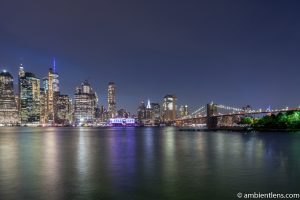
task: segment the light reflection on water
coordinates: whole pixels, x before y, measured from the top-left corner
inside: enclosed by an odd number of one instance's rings
[[[109,128],[105,129],[89,128],[0,128],[0,199],[134,199],[230,199],[235,198],[236,192],[298,192],[298,185],[300,178],[300,134],[260,133],[247,134],[223,132],[178,132],[173,127],[159,128]]]

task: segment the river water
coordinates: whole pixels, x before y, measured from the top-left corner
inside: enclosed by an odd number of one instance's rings
[[[177,131],[175,127],[155,128],[85,128],[54,128],[0,127],[0,199],[6,200],[15,199],[47,199],[51,200],[62,199],[181,199],[236,199],[237,192],[248,193],[254,192],[269,193],[300,193],[300,133],[250,133],[228,132],[191,132]]]

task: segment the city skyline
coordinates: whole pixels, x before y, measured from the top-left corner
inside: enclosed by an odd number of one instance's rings
[[[0,22],[1,26],[0,39],[0,68],[8,70],[15,78],[21,62],[29,72],[33,72],[41,79],[52,64],[52,59],[55,55],[57,62],[57,70],[60,75],[61,91],[73,97],[74,87],[88,78],[99,96],[100,105],[107,105],[107,83],[114,80],[118,87],[117,94],[118,107],[135,112],[140,102],[149,99],[154,102],[161,102],[165,94],[175,94],[178,98],[178,105],[189,105],[192,111],[199,106],[212,101],[223,104],[242,107],[248,104],[255,108],[298,106],[300,95],[297,91],[299,83],[297,76],[300,62],[296,55],[299,50],[299,42],[298,34],[300,30],[297,19],[300,15],[297,10],[299,3],[294,1],[287,4],[272,0],[272,4],[262,1],[242,1],[216,2],[190,1],[185,3],[161,1],[148,2],[120,2],[116,4],[108,1],[87,3],[72,1],[72,12],[65,12],[70,4],[61,1],[58,7],[55,1],[46,3],[18,2],[19,7],[14,7],[15,2],[11,1],[0,7]],[[13,12],[15,18],[8,18]],[[40,9],[31,9],[36,6]]]
[[[128,111],[132,113],[136,113],[138,109],[140,103],[149,100],[156,102],[160,102],[161,106],[163,103],[164,99],[164,95],[156,100],[157,99],[151,98],[148,97],[151,96],[156,96],[158,95],[149,94],[148,96],[144,96],[139,100],[141,101],[135,101],[136,104],[131,104],[131,106],[126,105],[122,102],[117,102],[118,105],[117,110],[126,108],[125,109]],[[107,108],[109,107],[107,100],[108,99],[107,88],[104,89],[104,91],[100,91],[101,96],[97,91],[99,91],[99,87],[98,89],[97,86],[93,88],[94,90],[97,94],[99,98],[99,102],[97,104],[99,107],[103,106]],[[252,108],[259,109],[282,109],[286,107],[293,107],[295,108],[300,107],[300,104],[293,104],[295,105],[289,104],[282,105],[276,106],[278,107],[268,104],[264,107],[254,107]],[[180,99],[179,98],[179,103],[176,104],[177,110],[179,113],[180,111],[180,107],[186,105],[190,106],[189,107],[190,111],[195,111],[200,108],[199,105],[195,105],[191,104],[191,105],[187,102],[180,101]],[[14,91],[15,95],[17,95],[19,91],[18,90],[18,84],[17,75],[12,74],[10,70],[7,70],[11,68],[0,68],[1,72],[6,72],[10,73],[14,77],[13,81],[14,83]],[[64,82],[64,78],[60,76],[60,75],[59,70],[57,72],[57,68],[56,61],[55,57],[52,57],[52,66],[51,63],[47,69],[48,70],[49,70],[53,69],[55,73],[61,77],[60,78],[59,82]],[[60,87],[61,83],[59,83],[59,90],[71,97],[71,100],[74,101],[76,90],[76,86],[74,86],[73,91],[69,92],[64,92],[64,86]],[[46,75],[47,73],[43,75],[39,76],[34,72],[28,71],[29,73],[33,73],[36,78],[41,80],[42,81]],[[90,82],[94,87],[93,81],[92,81],[88,78],[86,79],[82,79],[81,81],[79,80],[78,84],[82,84],[86,81]],[[21,63],[20,63],[18,67],[18,70],[20,70],[20,66],[23,70],[25,64]],[[244,104],[240,103],[241,107],[240,108],[247,106],[249,106],[249,104]],[[212,101],[201,101],[205,103],[202,104],[214,102],[216,102],[211,100]],[[115,82],[109,81],[108,84],[115,84]],[[118,97],[118,93],[117,91],[117,95]],[[177,93],[173,93],[171,94],[175,94]],[[176,114],[180,115],[180,113]],[[167,94],[167,92],[164,93]],[[116,98],[119,99],[119,97]],[[106,85],[107,87],[107,82]],[[231,105],[233,104],[228,104]]]

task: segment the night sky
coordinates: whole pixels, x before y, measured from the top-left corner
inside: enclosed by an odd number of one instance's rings
[[[149,99],[154,102],[161,102],[164,94],[175,94],[178,98],[178,104],[188,104],[192,109],[211,101],[231,106],[244,106],[249,104],[255,108],[298,106],[300,102],[300,1],[255,0],[219,1],[134,0],[98,0],[93,1],[65,0],[38,1],[22,0],[0,0],[0,69],[8,69],[16,79],[19,64],[23,63],[25,70],[33,72],[40,78],[46,75],[54,56],[56,58],[57,70],[60,76],[61,91],[72,96],[76,87],[86,79],[90,81],[100,100],[99,105],[107,105],[107,83],[113,80],[117,86],[117,109],[125,107],[134,113],[140,101]]]

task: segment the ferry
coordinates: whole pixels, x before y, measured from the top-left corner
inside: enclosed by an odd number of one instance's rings
[[[136,120],[133,118],[111,118],[110,120],[109,118],[108,124],[111,126],[115,126],[113,127],[118,126],[118,127],[122,126],[126,127],[131,126],[131,127],[133,126],[137,126]]]

